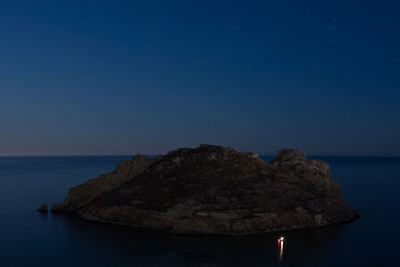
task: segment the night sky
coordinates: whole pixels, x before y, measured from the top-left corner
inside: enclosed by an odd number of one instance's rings
[[[293,147],[315,155],[400,155],[400,1],[340,0],[210,1],[166,0],[154,1],[19,1],[0,1],[0,155],[46,155],[163,153],[177,147],[193,147],[203,143],[231,146],[241,151],[254,151],[260,154],[273,154],[282,147]]]

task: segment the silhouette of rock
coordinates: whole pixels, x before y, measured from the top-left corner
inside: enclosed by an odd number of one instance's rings
[[[42,213],[48,213],[48,205],[47,204],[43,204],[39,207],[38,211]]]
[[[52,212],[57,212],[58,210],[75,212],[103,194],[119,186],[125,182],[130,180],[137,175],[145,170],[151,163],[154,159],[139,154],[128,160],[124,160],[119,163],[118,164],[114,172],[101,175],[98,178],[90,179],[86,182],[70,189],[67,198],[59,205],[52,205]]]
[[[281,150],[273,161],[268,163],[259,158],[255,153],[240,153],[231,148],[208,145],[202,145],[194,149],[184,148],[171,151],[165,155],[153,159],[140,155],[119,164],[114,172],[100,176],[70,190],[68,196],[61,204],[53,206],[52,211],[76,214],[86,220],[126,225],[140,228],[153,229],[177,233],[199,233],[203,234],[224,233],[241,233],[260,232],[313,227],[350,221],[358,217],[357,213],[346,205],[338,185],[330,176],[328,165],[321,160],[308,160],[301,151],[287,149]]]

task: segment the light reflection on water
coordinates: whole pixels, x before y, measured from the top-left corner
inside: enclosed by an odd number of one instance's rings
[[[279,256],[279,261],[282,261],[283,257],[284,242],[284,238],[282,237],[281,236],[278,240]]]
[[[283,232],[286,242],[277,248],[277,233],[268,233],[260,235],[242,235],[230,236],[212,235],[208,236],[194,235],[179,235],[160,233],[153,231],[140,231],[125,227],[86,222],[74,217],[58,215],[49,215],[67,228],[66,232],[71,233],[70,239],[81,239],[88,243],[89,247],[94,247],[99,251],[108,251],[117,254],[120,262],[129,263],[145,262],[149,265],[187,266],[190,262],[190,266],[241,266],[245,265],[258,266],[265,264],[269,266],[298,264],[304,261],[320,261],[329,254],[329,250],[336,242],[344,226],[336,226],[313,229]],[[68,251],[73,250],[76,242],[71,240]],[[154,263],[154,256],[160,261]],[[289,239],[291,246],[286,246]]]

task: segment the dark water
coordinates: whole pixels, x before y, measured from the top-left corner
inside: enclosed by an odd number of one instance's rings
[[[117,162],[126,157],[0,157],[0,266],[399,266],[400,214],[398,206],[400,202],[400,158],[379,158],[325,157],[321,158],[330,164],[333,177],[339,182],[350,206],[358,210],[362,218],[354,223],[308,230],[291,231],[284,233],[285,239],[283,255],[280,260],[277,244],[278,233],[244,236],[183,236],[151,232],[136,231],[130,228],[90,223],[74,218],[52,215],[42,215],[35,211],[42,202],[53,203],[61,202],[70,187],[114,168]]]

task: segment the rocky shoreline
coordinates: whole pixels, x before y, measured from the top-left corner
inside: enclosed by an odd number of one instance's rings
[[[331,178],[328,165],[321,160],[308,160],[303,153],[296,150],[286,149],[279,152],[274,160],[268,163],[259,158],[255,153],[242,153],[230,148],[208,145],[202,145],[195,149],[185,148],[174,150],[164,155],[153,158],[137,154],[131,159],[120,162],[114,172],[101,175],[71,189],[63,202],[52,207],[51,212],[74,214],[86,220],[124,225],[145,229],[152,229],[176,233],[209,234],[234,234],[284,230],[315,227],[352,221],[358,217],[357,213],[346,205],[338,184]]]

